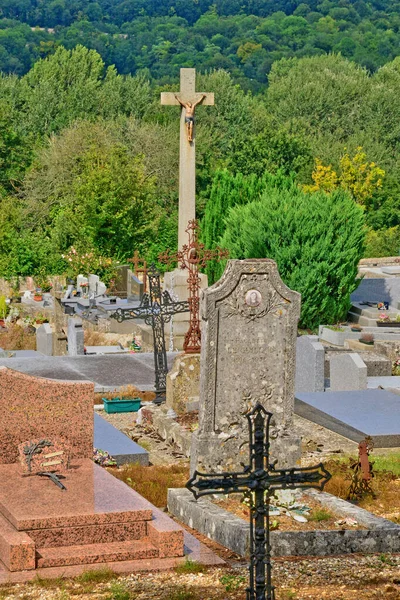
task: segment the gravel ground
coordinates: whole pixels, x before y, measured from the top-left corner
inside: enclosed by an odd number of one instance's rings
[[[0,588],[0,598],[10,600],[66,600],[70,598],[82,599],[121,600],[146,600],[150,599],[167,600],[237,600],[246,598],[247,570],[241,563],[232,564],[226,568],[212,568],[199,573],[182,573],[170,572],[134,574],[102,583],[83,583],[71,580],[60,581],[49,583],[45,581],[34,584],[16,585],[12,589]],[[273,562],[273,582],[276,587],[276,600],[400,600],[400,556],[383,555],[379,556],[358,556],[336,557],[319,559],[281,560]]]

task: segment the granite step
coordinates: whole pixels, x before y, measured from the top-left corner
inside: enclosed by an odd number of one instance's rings
[[[4,517],[0,513],[0,560],[10,571],[27,570],[35,569],[35,546],[34,542],[29,535],[24,532],[17,531],[13,525]]]
[[[147,530],[146,521],[126,521],[128,522],[116,523],[112,522],[105,524],[49,528],[43,529],[29,530],[29,535],[38,548],[53,547],[58,547],[76,545],[99,544],[138,540],[147,537]]]
[[[147,537],[139,541],[134,541],[116,542],[101,544],[80,545],[63,547],[52,547],[40,548],[36,550],[37,568],[53,567],[112,562],[135,560],[140,559],[157,558],[159,555],[159,550],[150,542]]]

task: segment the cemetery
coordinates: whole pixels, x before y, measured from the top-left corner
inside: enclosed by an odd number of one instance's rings
[[[340,313],[343,319],[323,322],[308,296],[288,278],[288,264],[267,255],[237,255],[226,234],[207,247],[196,214],[196,106],[214,106],[214,92],[196,92],[195,68],[181,68],[180,92],[161,91],[161,105],[180,107],[179,198],[177,248],[160,252],[155,263],[135,251],[107,282],[87,268],[71,277],[23,278],[12,291],[8,282],[1,282],[0,325],[0,599],[96,597],[111,600],[158,598],[162,600],[239,599],[251,600],[400,598],[400,270],[397,258],[360,261],[356,252],[347,278],[353,278]],[[208,281],[206,272],[211,266],[220,275]]]

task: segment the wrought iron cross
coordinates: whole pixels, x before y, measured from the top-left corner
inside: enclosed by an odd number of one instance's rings
[[[142,318],[146,324],[152,326],[154,349],[155,381],[155,388],[157,397],[155,403],[160,403],[164,398],[166,390],[166,378],[168,370],[165,339],[164,324],[169,321],[174,314],[181,313],[189,311],[189,305],[188,301],[176,302],[173,301],[168,291],[161,292],[160,275],[153,263],[148,270],[147,274],[149,281],[149,293],[144,294],[140,305],[135,308],[119,308],[113,313],[110,316],[120,322],[127,320]]]
[[[322,489],[331,476],[322,463],[312,467],[279,469],[269,462],[269,430],[272,413],[267,412],[262,404],[258,403],[247,415],[249,430],[249,465],[241,472],[204,474],[196,471],[186,485],[196,498],[212,494],[244,493],[248,498],[250,506],[250,547],[249,586],[247,590],[247,600],[275,600],[274,586],[272,584],[272,574],[269,520],[269,507],[270,497],[274,490],[312,487]]]
[[[190,323],[188,332],[186,333],[183,348],[186,353],[196,353],[200,352],[201,346],[201,338],[199,308],[200,302],[199,294],[201,281],[199,275],[199,269],[205,267],[208,261],[213,260],[218,260],[228,257],[228,251],[217,247],[213,250],[206,250],[204,244],[198,241],[199,226],[197,220],[190,220],[186,229],[189,239],[188,244],[184,245],[177,253],[173,253],[168,250],[159,256],[159,260],[164,263],[168,264],[176,260],[180,263],[180,268],[188,270],[188,279],[187,279],[189,294],[188,300],[190,312]]]

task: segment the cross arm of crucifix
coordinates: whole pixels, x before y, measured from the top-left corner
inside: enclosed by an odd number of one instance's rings
[[[195,471],[191,479],[187,482],[186,487],[192,492],[196,499],[206,495],[217,494],[239,493],[249,491],[300,488],[312,487],[322,490],[331,477],[330,473],[325,469],[324,465],[321,463],[313,467],[295,468],[288,469],[270,470],[261,469],[252,472],[244,471],[240,473],[226,473],[218,474],[216,473],[206,474]]]

